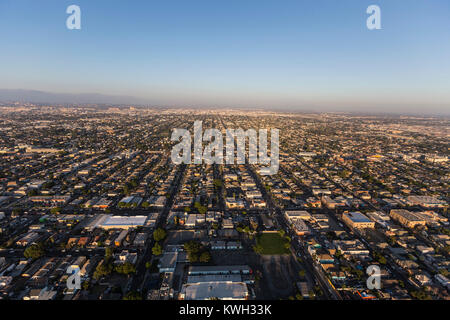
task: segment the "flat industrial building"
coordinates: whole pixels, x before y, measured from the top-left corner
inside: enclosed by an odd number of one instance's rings
[[[216,298],[222,300],[246,300],[248,297],[248,289],[246,284],[242,282],[220,281],[212,281],[214,282],[209,282],[191,283],[183,285],[182,292],[181,290],[180,298],[186,300],[208,300],[212,298]]]
[[[192,275],[188,276],[187,281],[188,284],[194,283],[209,282],[225,282],[229,281],[234,282],[242,282],[242,276],[238,274],[234,274],[226,275],[220,274],[218,275]]]
[[[96,228],[111,229],[124,229],[135,228],[139,226],[144,226],[148,216],[115,216],[106,214],[102,214],[95,217],[86,225],[86,228],[92,230]]]
[[[350,212],[348,213],[343,213],[342,219],[347,225],[353,228],[371,228],[375,228],[375,223],[366,216],[363,214],[359,212]]]
[[[251,270],[249,266],[247,265],[234,265],[230,266],[190,266],[188,270],[188,275],[207,275],[228,274],[250,274]]]

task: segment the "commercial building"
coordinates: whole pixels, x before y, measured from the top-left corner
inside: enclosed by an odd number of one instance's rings
[[[165,252],[162,257],[159,261],[158,265],[159,271],[160,273],[164,273],[166,272],[170,273],[175,271],[176,266],[178,258],[178,252],[176,251],[174,252]]]
[[[364,257],[362,256],[368,256],[370,252],[364,245],[360,240],[354,239],[356,240],[335,240],[334,239],[333,244],[337,250],[339,250],[342,254],[347,255]]]
[[[426,222],[423,218],[416,214],[407,210],[401,209],[392,209],[390,212],[390,216],[404,226],[409,228],[413,228],[420,225],[426,226]]]
[[[300,220],[310,220],[311,218],[311,214],[306,211],[302,210],[295,210],[291,211],[285,211],[285,216],[289,221]]]
[[[69,201],[70,197],[69,195],[57,195],[53,196],[33,196],[28,199],[34,203],[52,206],[64,205],[65,204]]]
[[[185,224],[186,227],[192,228],[200,225],[205,222],[205,215],[203,214],[188,214],[187,217]]]
[[[372,229],[375,228],[375,222],[371,221],[368,217],[363,214],[359,212],[350,212],[346,213],[343,213],[342,219],[349,227],[357,229],[361,229],[368,228]]]
[[[377,224],[381,226],[386,229],[388,229],[390,225],[389,223],[390,219],[390,217],[384,213],[379,211],[377,212],[371,212],[367,213],[367,216],[373,221]]]
[[[231,274],[251,274],[252,272],[251,268],[247,265],[234,265],[230,266],[190,266],[188,270],[188,275],[210,275]]]
[[[416,205],[421,206],[425,208],[444,208],[447,204],[445,201],[437,199],[436,197],[428,196],[421,196],[413,195],[407,197],[407,200],[410,205]]]
[[[262,214],[261,217],[264,228],[269,230],[274,228],[275,227],[272,219],[267,216],[266,214]]]
[[[140,226],[144,226],[148,216],[116,216],[105,214],[95,216],[86,226],[86,229],[92,230],[96,228],[111,229],[124,229],[135,228]]]
[[[128,234],[128,230],[126,229],[124,230],[122,230],[118,237],[114,240],[115,246],[121,246],[123,241],[127,235]]]
[[[292,211],[285,211],[285,215],[286,219],[290,222],[297,235],[301,236],[309,233],[310,231],[308,227],[304,221],[302,220],[311,220],[311,215],[306,211],[299,211],[296,210]]]
[[[232,275],[227,274],[223,275],[221,274],[219,275],[194,275],[188,276],[186,284],[187,283],[191,283],[212,282],[243,282],[242,280],[242,276],[238,274],[230,274]]]
[[[204,282],[192,283],[184,284],[181,291],[179,298],[183,300],[206,300],[214,298],[222,300],[246,300],[248,297],[248,289],[246,284],[242,282],[222,281],[213,281],[209,282]]]
[[[293,228],[297,235],[302,236],[304,235],[309,234],[310,230],[309,228],[303,220],[293,220],[292,223]]]
[[[148,236],[148,234],[144,233],[138,233],[135,238],[133,244],[133,245],[138,246],[144,246],[147,240]]]

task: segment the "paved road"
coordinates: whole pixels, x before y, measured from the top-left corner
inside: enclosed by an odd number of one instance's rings
[[[136,274],[133,278],[130,288],[131,291],[142,291],[142,287],[144,283],[144,278],[146,273],[146,269],[145,265],[151,256],[151,250],[155,242],[152,237],[147,243],[146,247],[141,254],[138,262],[136,265]],[[164,228],[167,218],[169,212],[172,207],[175,196],[179,190],[186,166],[187,165],[180,165],[179,169],[172,183],[170,192],[168,200],[165,207],[161,213],[155,226],[155,228]]]

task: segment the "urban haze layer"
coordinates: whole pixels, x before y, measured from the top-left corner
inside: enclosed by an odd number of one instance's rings
[[[40,106],[18,103],[0,106],[0,298],[15,300],[76,300],[111,299],[115,300],[286,299],[294,300],[449,299],[450,232],[448,223],[449,183],[449,118],[331,113],[292,113],[240,110],[153,109],[125,106],[118,107],[78,106]],[[187,128],[192,134],[195,121],[202,121],[203,129],[215,128],[224,133],[227,128],[279,129],[279,169],[275,175],[262,175],[258,164],[174,164],[171,159],[173,128]]]

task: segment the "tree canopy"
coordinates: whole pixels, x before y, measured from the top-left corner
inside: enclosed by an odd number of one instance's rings
[[[153,236],[154,240],[158,242],[164,239],[166,239],[165,238],[167,234],[165,230],[161,228],[159,228],[154,231]]]
[[[45,250],[43,244],[41,243],[37,243],[39,244],[34,244],[26,248],[24,252],[24,256],[27,258],[29,258],[36,259],[41,257],[45,254]]]

